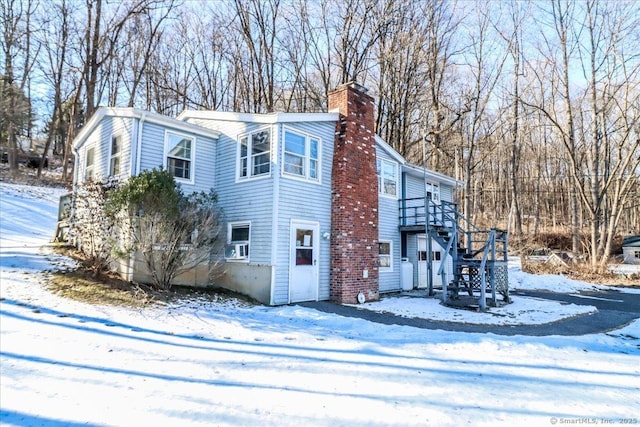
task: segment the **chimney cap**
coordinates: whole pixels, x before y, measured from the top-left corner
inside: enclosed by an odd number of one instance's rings
[[[368,90],[362,85],[353,80],[352,81],[346,82],[344,85],[348,87],[352,88],[364,94],[366,94]]]

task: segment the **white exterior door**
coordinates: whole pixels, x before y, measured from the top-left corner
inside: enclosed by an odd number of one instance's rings
[[[442,282],[441,277],[438,273],[442,260],[443,254],[443,250],[439,244],[432,240],[432,252],[430,258],[427,254],[427,241],[425,236],[418,236],[417,241],[418,255],[417,253],[418,265],[418,288],[424,288],[428,287],[427,276],[428,268],[427,263],[430,259],[432,263],[433,286],[442,286]]]
[[[314,301],[318,299],[318,272],[319,236],[319,223],[299,220],[292,220],[291,224],[290,251],[290,276],[289,285],[291,302]]]

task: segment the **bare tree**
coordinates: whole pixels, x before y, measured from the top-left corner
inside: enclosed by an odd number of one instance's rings
[[[502,72],[507,56],[500,48],[491,33],[490,11],[479,6],[477,10],[475,25],[469,29],[470,51],[468,58],[468,84],[464,85],[465,97],[470,100],[470,113],[460,122],[462,161],[462,168],[464,172],[465,190],[463,208],[464,215],[468,218],[474,218],[475,211],[473,202],[474,190],[474,183],[476,171],[491,154],[496,145],[494,133],[497,129],[496,111],[491,111],[491,104],[496,86],[502,76]]]
[[[66,100],[69,94],[64,93],[64,85],[68,71],[67,57],[69,45],[70,19],[72,15],[69,5],[66,0],[61,0],[60,4],[54,4],[45,16],[41,17],[40,26],[42,30],[42,44],[45,58],[40,61],[42,71],[53,91],[53,108],[42,160],[39,164],[37,177],[41,176],[44,158],[57,138],[64,139],[66,131],[63,113],[63,100]]]
[[[32,51],[32,33],[31,22],[36,4],[33,0],[1,0],[0,5],[0,22],[2,26],[2,36],[0,40],[0,45],[4,58],[1,89],[2,93],[2,99],[0,105],[3,117],[0,121],[2,128],[0,133],[6,140],[6,146],[8,150],[8,159],[11,170],[17,170],[19,149],[18,144],[18,138],[23,131],[29,138],[31,134],[31,100],[25,96],[25,90],[30,80],[31,72],[36,54]]]

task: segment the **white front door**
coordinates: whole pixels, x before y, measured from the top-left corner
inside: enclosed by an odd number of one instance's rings
[[[442,286],[442,282],[441,277],[438,273],[442,260],[443,250],[439,244],[432,240],[432,248],[431,257],[427,256],[427,241],[425,236],[418,236],[417,241],[418,255],[417,253],[418,263],[418,288],[428,288],[427,275],[428,268],[427,263],[430,259],[432,263],[433,286]]]
[[[292,220],[291,225],[291,232],[290,243],[291,247],[290,256],[290,276],[289,285],[291,302],[314,301],[318,299],[318,271],[319,237],[319,223],[299,220]]]

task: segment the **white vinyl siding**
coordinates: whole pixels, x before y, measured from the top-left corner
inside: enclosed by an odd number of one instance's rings
[[[335,129],[335,122],[295,122],[280,126],[281,132],[278,157],[283,160],[285,148],[285,131],[291,131],[301,135],[309,135],[318,140],[320,144],[318,152],[318,175],[319,181],[310,181],[288,175],[283,173],[278,185],[278,192],[279,196],[277,226],[282,231],[290,228],[291,220],[300,220],[320,223],[320,232],[318,262],[319,287],[318,292],[318,300],[329,300],[330,252],[331,208],[331,180],[322,178],[331,176],[333,152],[333,141]],[[273,304],[281,304],[288,303],[289,293],[289,275],[287,269],[276,268],[273,297]],[[288,264],[290,257],[290,234],[281,232],[278,236],[276,259],[277,265]]]
[[[378,202],[378,241],[381,243],[386,242],[390,242],[390,252],[389,257],[390,267],[379,267],[379,288],[380,292],[389,292],[401,290],[400,277],[401,244],[398,221],[399,209],[398,198],[401,192],[400,186],[398,184],[399,179],[398,175],[399,167],[398,163],[393,160],[386,151],[376,144],[376,155],[377,159],[379,195]],[[386,169],[387,173],[384,175],[388,182],[383,185],[383,177],[380,172]],[[387,188],[387,194],[382,193],[385,187]],[[388,194],[390,192],[394,194]]]

